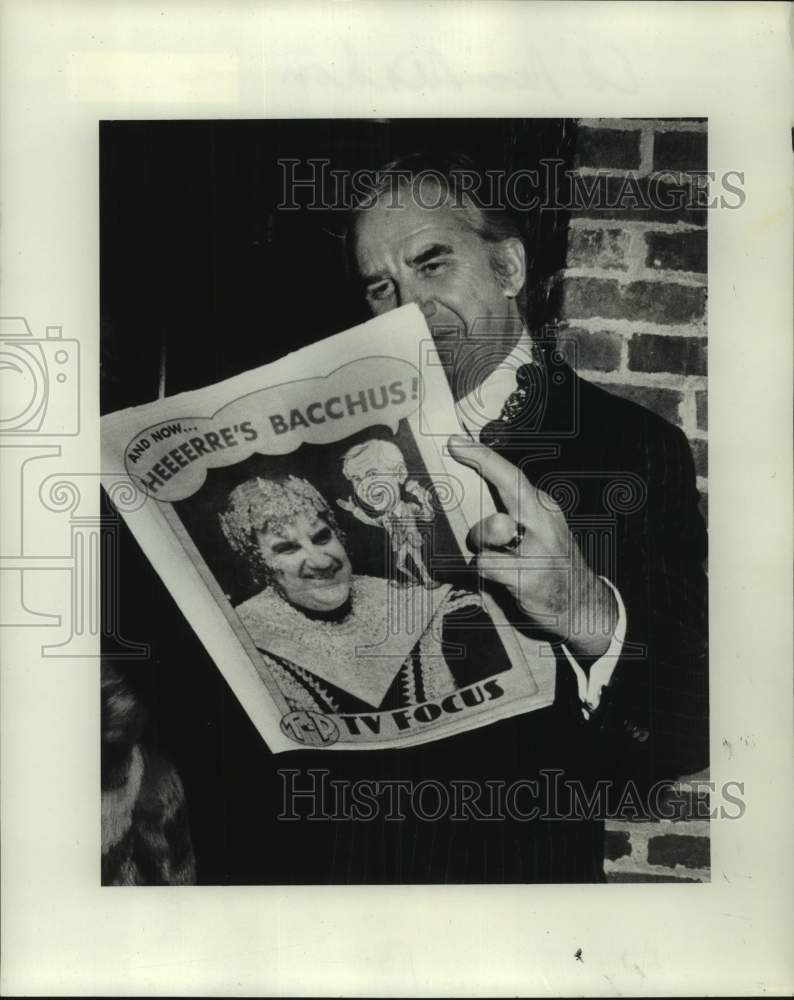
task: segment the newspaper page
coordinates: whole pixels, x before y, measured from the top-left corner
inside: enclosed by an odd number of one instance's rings
[[[554,659],[550,646],[513,628],[493,596],[479,586],[465,542],[470,526],[495,509],[482,479],[446,454],[446,438],[460,428],[441,362],[419,308],[409,305],[242,375],[205,388],[108,415],[102,421],[103,467],[127,474],[123,512],[136,537],[273,753],[302,747],[340,749],[411,746],[549,705],[553,699]],[[110,497],[118,496],[119,480],[117,475],[104,477]]]

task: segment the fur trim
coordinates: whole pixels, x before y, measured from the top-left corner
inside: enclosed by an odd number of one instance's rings
[[[102,795],[101,818],[103,885],[179,885],[195,883],[195,862],[183,787],[175,768],[161,756],[140,742],[145,715],[138,701],[116,670],[105,664],[102,668]]]

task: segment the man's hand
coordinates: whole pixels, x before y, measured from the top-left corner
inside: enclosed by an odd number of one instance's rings
[[[581,553],[560,508],[550,496],[532,485],[513,464],[486,446],[461,436],[455,436],[449,439],[449,451],[456,460],[474,469],[496,490],[507,513],[496,513],[480,521],[470,529],[467,543],[476,556],[477,570],[482,577],[505,587],[528,619],[560,639],[575,656],[597,658],[606,652],[617,622],[617,606],[609,587],[592,572]]]

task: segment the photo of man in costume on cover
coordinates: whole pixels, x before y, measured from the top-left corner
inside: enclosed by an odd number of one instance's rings
[[[483,678],[510,668],[506,655],[492,640],[496,637],[479,594],[438,583],[430,606],[421,583],[406,584],[400,580],[354,573],[343,534],[327,502],[306,479],[290,475],[280,480],[257,477],[235,488],[221,517],[222,529],[231,547],[257,569],[266,587],[236,607],[237,614],[259,650],[263,666],[273,676],[291,708],[333,713],[396,709],[442,697]],[[365,651],[389,640],[390,655],[366,656]],[[475,629],[484,630],[491,641],[484,656],[483,641],[471,642]],[[401,634],[389,636],[394,620],[400,622]],[[277,651],[291,649],[304,665]],[[396,583],[402,593],[391,593],[390,585]]]

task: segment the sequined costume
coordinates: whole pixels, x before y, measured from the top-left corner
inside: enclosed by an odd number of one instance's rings
[[[350,609],[341,621],[311,620],[269,587],[237,607],[237,614],[261,654],[260,670],[269,672],[292,709],[308,709],[329,713],[392,709],[439,698],[467,684],[510,668],[510,663],[496,636],[480,596],[469,591],[444,588],[430,626],[417,633],[417,639],[401,664],[389,666],[387,656],[369,660],[360,653],[388,633],[388,605],[394,595],[385,579],[358,575],[352,584]],[[371,669],[389,672],[382,685],[383,696],[362,697],[362,690],[372,689],[360,672]],[[304,663],[272,651],[280,636],[288,643],[298,639],[304,658]],[[343,665],[332,682],[329,676],[329,662]],[[322,678],[306,665],[307,659],[318,664]],[[463,656],[450,655],[450,650],[465,650]],[[417,600],[428,591],[416,587]]]

